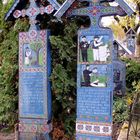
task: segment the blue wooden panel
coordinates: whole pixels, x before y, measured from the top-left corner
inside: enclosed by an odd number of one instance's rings
[[[107,2],[104,0],[86,0],[90,5],[79,7],[79,3],[85,0],[80,0],[76,1],[72,0],[66,0],[65,2],[55,14],[59,21],[64,14],[68,17],[77,16],[88,16],[90,19],[90,27],[86,28],[82,27],[78,32],[78,55],[77,59],[78,63],[77,70],[77,111],[76,134],[76,140],[111,140],[112,126],[112,106],[113,98],[114,82],[113,75],[117,79],[115,76],[115,70],[118,66],[117,63],[121,68],[122,72],[122,63],[117,60],[113,60],[116,56],[113,49],[113,35],[111,29],[105,28],[101,28],[101,25],[99,23],[101,18],[107,16],[117,15],[124,16],[127,14],[129,15],[133,13],[132,9],[130,8],[124,0],[117,0],[120,6],[110,6],[101,4],[101,2]],[[108,0],[108,2],[113,2],[113,0]]]
[[[44,110],[44,103],[45,105],[47,101],[47,97],[44,101],[44,94],[47,94],[44,87],[45,86],[43,82],[44,81],[47,79],[43,77],[47,76],[46,75],[40,72],[21,72],[19,76],[20,76],[20,96],[19,100],[20,106],[20,117],[43,117],[45,113]]]
[[[30,134],[30,139],[34,140],[34,139],[38,140],[41,139],[41,136],[35,134],[37,133],[41,133],[45,138],[50,139],[50,138],[49,134],[52,129],[52,124],[50,123],[52,114],[52,110],[51,85],[49,77],[51,73],[51,60],[50,45],[49,41],[50,31],[48,30],[42,30],[38,31],[34,30],[30,30],[29,32],[21,32],[19,35],[19,125],[20,139],[27,139]]]
[[[112,120],[112,93],[111,91],[103,90],[89,90],[91,89],[85,90],[80,89],[76,92],[78,92],[77,99],[77,119],[83,120],[87,121],[88,120],[95,122],[111,122]]]
[[[49,78],[51,71],[51,63],[50,52],[49,35],[50,35],[49,31],[44,30],[40,31],[34,31],[36,30],[28,32],[23,32],[19,34],[19,42],[20,46],[19,53],[19,76],[20,74],[19,83],[19,104],[20,112],[19,117],[24,118],[44,118],[48,120],[52,119],[51,118],[51,90]],[[34,37],[33,34],[31,37],[31,33],[34,33]]]
[[[47,88],[47,92],[48,98],[47,96],[48,101],[47,99],[48,105],[47,103],[48,109],[48,120],[51,120],[52,116],[52,99],[51,88],[51,84],[50,77],[52,68],[51,67],[51,46],[50,48],[51,45],[49,40],[50,34],[50,30],[48,30],[47,35],[47,40],[48,38],[47,45],[47,86],[48,84]]]
[[[80,125],[76,129],[76,134],[79,135],[83,134],[83,139],[85,138],[94,139],[96,138],[100,140],[105,139],[111,139],[112,127],[111,128],[112,118],[112,113],[113,91],[114,86],[113,79],[113,62],[112,64],[113,58],[113,38],[112,31],[109,29],[95,28],[98,26],[91,26],[90,28],[86,29],[82,29],[78,31],[78,57],[77,62],[78,60],[77,73],[77,120],[76,127],[79,123]],[[98,60],[95,60],[95,55],[94,57],[95,51],[92,45],[94,45],[95,39],[98,37],[101,42],[98,48],[94,48],[97,50]],[[86,44],[88,46],[83,46],[84,49],[82,51],[81,44],[81,43]],[[85,55],[86,52],[87,58],[83,60],[83,54]],[[108,132],[103,132],[102,129],[108,130]],[[100,132],[97,132],[96,129],[100,130]],[[82,39],[84,37],[86,41]],[[85,48],[87,47],[87,51]],[[101,137],[104,136],[106,137]]]

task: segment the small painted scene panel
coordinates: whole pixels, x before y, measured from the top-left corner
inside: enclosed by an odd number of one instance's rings
[[[105,35],[101,36],[97,35],[99,36],[95,35],[96,36],[92,35],[94,36],[80,36],[79,43],[79,61],[82,63],[88,62],[89,63],[107,63],[111,61],[111,45],[110,41],[109,36]]]
[[[81,76],[81,86],[86,87],[107,87],[108,80],[107,67],[106,65],[82,65]]]
[[[27,43],[23,45],[23,66],[26,67],[40,67],[44,66],[44,64],[43,57],[44,59],[43,53],[44,55],[43,50],[43,45],[40,43]]]

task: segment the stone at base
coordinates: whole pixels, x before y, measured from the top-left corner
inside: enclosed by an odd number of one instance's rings
[[[39,123],[39,119],[38,122],[35,122],[33,123],[32,120],[26,120],[26,124],[24,119],[24,121],[23,122],[23,120],[19,123],[18,127],[19,125],[18,132],[18,140],[51,140],[50,133],[52,130],[52,124],[50,123],[48,124],[45,120],[44,123],[41,119]],[[29,123],[29,121],[32,122],[32,123]]]
[[[23,133],[19,132],[18,140],[51,140],[51,138],[49,134],[47,132],[46,134],[44,133],[45,134],[33,133]]]

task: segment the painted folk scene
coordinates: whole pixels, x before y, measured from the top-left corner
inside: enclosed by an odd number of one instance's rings
[[[79,39],[81,40],[79,44],[79,53],[81,53],[80,56],[80,62],[99,63],[106,63],[110,60],[111,54],[110,54],[111,52],[109,40],[109,37],[107,36],[83,36]]]
[[[0,140],[140,140],[140,0],[1,0],[0,3],[0,91]]]

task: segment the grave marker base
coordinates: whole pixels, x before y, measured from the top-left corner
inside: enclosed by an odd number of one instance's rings
[[[50,134],[45,134],[31,133],[19,133],[19,138],[18,136],[19,140],[51,140],[50,136],[48,135]]]
[[[51,139],[49,135],[52,129],[51,118],[51,85],[49,79],[50,74],[51,70],[51,66],[50,47],[49,41],[50,31],[48,30],[31,30],[28,32],[21,32],[19,35],[19,76],[20,74],[19,81],[19,129],[18,127],[19,135],[19,140],[49,140]],[[28,56],[30,53],[30,57]]]
[[[76,139],[77,140],[112,140],[112,138],[108,137],[106,137],[102,136],[104,137],[98,136],[100,137],[96,136],[94,136],[87,134],[89,135],[83,134],[84,135],[80,134],[77,134]]]

